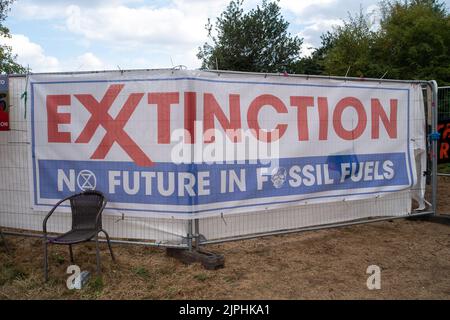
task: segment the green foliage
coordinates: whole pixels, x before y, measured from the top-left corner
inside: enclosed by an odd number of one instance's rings
[[[62,255],[58,253],[54,253],[52,257],[53,257],[54,261],[60,265],[64,264],[65,260],[64,256],[62,256]]]
[[[344,25],[335,27],[333,31],[329,36],[331,44],[327,51],[322,63],[325,71],[330,74],[337,75],[344,75],[360,77],[380,77],[383,72],[383,66],[373,59],[378,34],[372,30],[367,16],[361,12],[355,16],[349,15],[348,21],[344,21]]]
[[[12,74],[13,73],[25,73],[26,69],[16,62],[16,56],[12,54],[12,47],[4,45],[0,45],[0,73]],[[11,37],[9,29],[3,24],[5,20],[10,9],[10,7],[14,0],[0,0],[0,37],[7,38]]]
[[[197,273],[199,274],[195,274],[194,277],[197,281],[202,282],[206,281],[208,278],[209,280],[209,278],[208,274],[204,273]]]
[[[386,77],[398,79],[436,79],[440,85],[450,84],[450,17],[443,4],[435,0],[412,0],[404,1],[392,0],[380,2],[382,15],[379,28],[375,30],[369,22],[369,18],[361,13],[355,17],[350,16],[348,20],[341,26],[335,27],[329,36],[331,40],[327,47],[317,49],[323,51],[323,59],[317,62],[323,66],[323,73],[344,76],[350,66],[348,76],[359,76],[379,78],[387,72]]]
[[[381,24],[380,36],[378,47],[384,54],[381,58],[384,63],[390,67],[390,76],[401,79],[436,79],[441,85],[450,84],[450,16],[445,10],[444,5],[435,0],[414,0],[406,2],[382,2],[382,9],[383,17]]]
[[[100,295],[104,287],[104,283],[102,278],[100,276],[96,276],[90,280],[87,287],[87,291],[88,291],[95,294],[96,296]]]
[[[226,9],[217,19],[215,25],[215,35],[213,35],[213,26],[210,21],[205,25],[213,44],[206,43],[200,48],[197,57],[202,60],[202,68],[229,70],[265,72],[277,72],[286,71],[295,62],[299,59],[302,40],[297,37],[292,37],[287,31],[289,24],[282,16],[280,8],[277,2],[270,2],[263,0],[262,5],[245,13],[243,9],[243,0],[232,0]]]
[[[295,62],[290,66],[289,71],[291,73],[298,74],[319,75],[325,73],[324,64],[324,59],[326,55],[333,45],[334,38],[331,32],[328,31],[321,36],[321,47],[317,48],[312,52],[311,56],[303,57],[299,60]]]
[[[140,277],[143,278],[148,278],[150,277],[150,273],[149,272],[145,267],[140,266],[133,269],[133,273],[134,273]]]
[[[1,286],[9,282],[16,280],[24,279],[27,275],[24,271],[12,263],[8,262],[6,263],[1,265],[0,268],[0,286]]]

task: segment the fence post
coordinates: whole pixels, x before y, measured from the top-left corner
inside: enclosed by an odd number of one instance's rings
[[[432,197],[432,207],[433,215],[437,215],[437,169],[438,151],[437,146],[438,148],[438,142],[436,138],[432,137]],[[431,107],[432,113],[432,128],[431,133],[434,134],[437,132],[438,120],[438,89],[437,82],[433,79],[430,83],[432,90],[432,103]]]
[[[191,219],[189,220],[188,221],[188,226],[187,239],[187,243],[189,251],[192,251],[192,247],[193,231],[193,220]]]
[[[194,231],[195,243],[195,247],[198,251],[199,248],[200,242],[200,235],[199,224],[199,220],[198,218],[194,220]]]

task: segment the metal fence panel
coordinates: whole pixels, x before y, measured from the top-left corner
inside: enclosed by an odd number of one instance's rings
[[[253,213],[234,215],[228,215],[221,217],[211,217],[200,220],[200,233],[206,241],[210,240],[225,239],[251,235],[259,235],[267,233],[279,232],[315,226],[339,223],[374,217],[387,216],[404,216],[411,212],[411,199],[410,190],[379,198],[367,200],[339,202],[306,205],[277,210],[270,210]]]
[[[194,232],[200,243],[264,235],[265,234],[290,232],[293,230],[317,226],[366,221],[378,217],[402,217],[417,213],[428,213],[434,211],[433,188],[426,188],[422,178],[414,188],[382,197],[365,200],[334,202],[322,204],[308,204],[288,208],[205,218],[196,221],[169,219],[111,215],[105,215],[104,220],[105,229],[116,239],[135,240],[143,240],[149,243],[168,246],[172,245],[189,246],[189,235]],[[45,213],[33,211],[30,204],[29,173],[29,150],[30,136],[28,129],[26,116],[27,112],[22,94],[26,91],[26,77],[10,77],[11,131],[0,135],[0,174],[1,188],[0,225],[17,229],[40,231]],[[414,98],[424,106],[424,110],[416,110],[411,124],[421,126],[425,118],[428,125],[423,140],[427,139],[423,152],[429,155],[434,143],[426,138],[432,130],[432,120],[435,110],[432,106],[432,87],[423,83],[425,89],[430,89],[423,94]],[[70,223],[69,214],[59,213],[50,221],[50,231],[61,232],[68,230]],[[424,163],[419,160],[417,164],[417,177],[423,177],[423,172],[432,173],[433,162]],[[425,194],[425,203],[418,203],[421,194]],[[435,182],[434,176],[428,182]],[[421,159],[418,153],[417,159]]]
[[[10,123],[11,131],[0,133],[0,179],[1,183],[0,192],[1,203],[0,208],[0,225],[6,227],[25,230],[42,231],[42,220],[47,212],[37,212],[32,210],[30,200],[29,152],[30,136],[27,125],[29,110],[25,110],[25,98],[23,94],[26,89],[26,77],[10,77],[9,81],[10,105]],[[115,216],[105,215],[103,220],[105,228],[113,238],[121,239],[145,240],[149,243],[160,245],[179,245],[186,246],[189,222],[184,220],[166,219],[125,216]],[[49,232],[64,232],[70,228],[71,220],[68,213],[55,213],[49,221]]]
[[[403,217],[426,214],[435,211],[432,186],[436,179],[432,177],[433,162],[427,160],[431,152],[433,144],[428,135],[432,132],[432,121],[436,111],[433,107],[433,86],[428,84],[423,84],[423,95],[418,95],[414,100],[421,106],[421,110],[414,110],[410,125],[421,127],[423,135],[414,138],[424,142],[419,148],[420,143],[416,142],[416,163],[418,183],[409,190],[373,199],[315,204],[306,204],[302,206],[276,210],[269,210],[252,213],[199,219],[197,233],[199,238],[199,242],[205,244],[267,235],[287,233],[293,230],[303,230],[314,229],[321,226],[328,226],[352,224],[356,222],[368,222],[373,220],[388,219],[395,217]],[[425,182],[425,171],[428,175],[428,188]]]

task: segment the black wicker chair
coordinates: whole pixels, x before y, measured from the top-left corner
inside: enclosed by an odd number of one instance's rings
[[[2,229],[0,229],[0,236],[2,240],[4,246],[7,252],[9,252],[9,251],[4,235],[2,231]]]
[[[72,245],[89,241],[95,237],[96,247],[97,273],[101,272],[98,235],[101,231],[105,234],[110,253],[113,261],[116,261],[112,250],[108,233],[102,229],[102,212],[106,205],[107,201],[101,192],[93,190],[89,190],[68,197],[58,202],[47,215],[43,222],[44,244],[44,269],[45,281],[48,281],[48,253],[47,246],[50,244],[69,245],[70,261],[74,263]],[[47,221],[59,205],[69,199],[72,215],[72,229],[66,233],[50,238],[47,233]]]

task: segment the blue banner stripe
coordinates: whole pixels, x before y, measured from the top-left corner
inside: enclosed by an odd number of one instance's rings
[[[393,186],[408,186],[409,182],[404,153],[323,156],[280,159],[275,166],[259,163],[210,164],[188,164],[158,163],[151,167],[140,167],[131,162],[41,160],[39,160],[39,187],[41,199],[59,199],[75,192],[94,187],[105,193],[111,202],[134,203],[166,205],[196,205],[264,198],[313,194],[328,191],[362,189]],[[192,195],[184,186],[192,182]],[[258,174],[263,167],[269,170],[268,174]],[[198,183],[202,179],[203,189]]]

